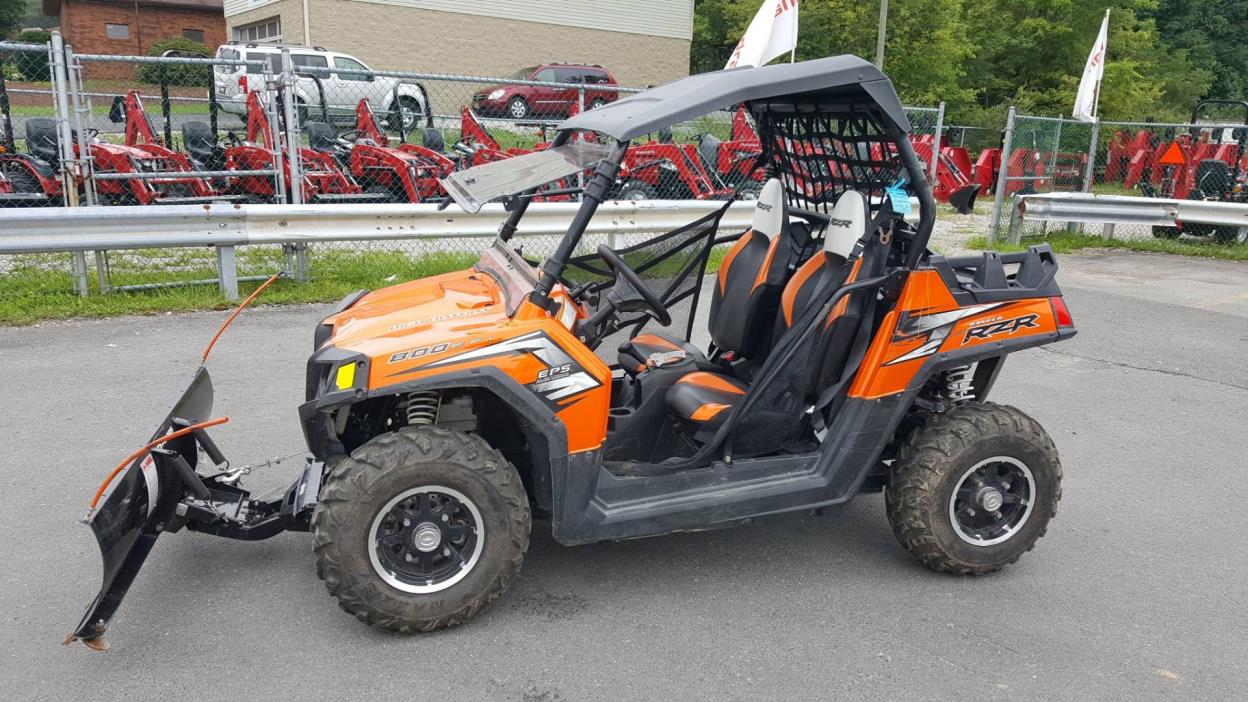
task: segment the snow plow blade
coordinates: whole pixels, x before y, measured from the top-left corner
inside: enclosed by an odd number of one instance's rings
[[[204,430],[227,420],[208,420],[212,404],[212,385],[206,367],[201,365],[154,433],[151,442],[125,460],[104,483],[84,521],[91,529],[102,553],[103,585],[74,630],[64,639],[66,644],[79,640],[98,651],[109,647],[102,636],[160,535],[183,528],[237,539],[258,540],[289,530],[306,530],[319,488],[320,465],[309,462],[291,486],[273,499],[251,498],[250,493],[235,484],[247,468],[203,476],[196,471],[201,451],[213,465],[229,467],[227,461]]]

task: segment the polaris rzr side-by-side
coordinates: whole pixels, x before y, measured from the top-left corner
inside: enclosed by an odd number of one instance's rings
[[[102,648],[104,631],[159,536],[184,529],[251,541],[289,530],[310,531],[318,575],[343,609],[368,623],[411,633],[463,623],[503,593],[522,565],[535,517],[565,546],[731,526],[768,516],[844,503],[862,492],[880,492],[899,543],[932,569],[964,574],[992,572],[1019,558],[1044,532],[1060,498],[1061,469],[1054,444],[1038,423],[1019,410],[987,399],[1009,353],[1069,338],[1076,332],[1057,283],[1055,255],[1043,244],[1019,253],[947,258],[926,249],[936,216],[932,192],[907,136],[909,124],[890,81],[869,63],[845,55],[802,63],[696,74],[563,121],[548,149],[452,172],[441,183],[468,212],[501,199],[510,215],[475,267],[346,297],[315,330],[306,372],[306,400],[297,413],[312,457],[288,489],[270,499],[251,496],[212,439],[212,384],[204,360],[145,446],[123,459],[96,494],[87,518],[104,554],[104,585],[69,638]],[[585,227],[611,191],[631,140],[742,102],[757,126],[767,178],[745,233],[720,232],[722,209],[667,233],[613,247],[588,242]],[[579,208],[554,252],[538,263],[521,255],[514,236],[540,187],[585,173]]]

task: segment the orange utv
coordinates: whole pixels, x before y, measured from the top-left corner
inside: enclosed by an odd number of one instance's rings
[[[535,519],[567,545],[731,526],[767,516],[842,504],[860,493],[881,491],[898,542],[932,569],[962,574],[993,572],[1020,557],[1044,533],[1059,501],[1061,470],[1054,444],[1035,419],[987,399],[1008,353],[1069,338],[1076,332],[1055,280],[1057,261],[1044,244],[1020,253],[945,258],[927,249],[936,214],[930,185],[908,139],[909,121],[888,78],[859,58],[843,57],[690,76],[565,120],[549,149],[456,172],[442,181],[453,200],[470,212],[501,199],[510,215],[472,269],[350,295],[316,329],[299,416],[311,456],[292,486],[272,498],[254,497],[238,485],[248,468],[231,468],[206,431],[213,424],[211,379],[202,364],[145,446],[121,461],[96,495],[87,519],[104,553],[104,586],[70,637],[101,648],[106,627],[159,535],[184,529],[236,539],[262,539],[287,530],[310,531],[318,575],[344,610],[366,622],[410,633],[463,623],[501,595],[521,567]],[[630,140],[743,102],[758,130],[767,177],[746,232],[720,232],[723,208],[673,231],[608,247],[585,237],[587,224],[613,189]],[[552,182],[578,182],[580,205],[556,249],[539,262],[522,254],[516,237],[533,197]]]

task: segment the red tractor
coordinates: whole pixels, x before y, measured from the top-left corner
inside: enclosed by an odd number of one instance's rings
[[[333,156],[359,182],[364,184],[367,193],[383,197],[386,201],[419,203],[432,198],[444,197],[445,193],[438,181],[454,169],[455,163],[444,155],[426,147],[411,145],[390,146],[390,140],[383,131],[367,98],[362,98],[356,107],[356,129],[339,136],[332,126],[323,122],[311,122],[306,125],[310,149]]]
[[[732,121],[731,139],[724,141],[709,133],[702,134],[695,138],[698,152],[708,170],[715,174],[724,185],[734,188],[741,199],[756,200],[765,179],[764,169],[760,165],[759,159],[763,150],[760,140],[747,119],[743,104],[737,108]]]
[[[299,186],[303,202],[374,202],[384,199],[378,194],[365,192],[343,169],[331,154],[312,148],[300,147],[298,151],[302,166]],[[225,170],[270,170],[274,168],[271,126],[259,93],[253,90],[247,97],[246,139],[240,140],[235,137],[232,144],[223,149]],[[234,179],[234,190],[262,201],[273,201],[277,195],[274,180],[271,176],[242,176]],[[282,172],[287,194],[293,191],[289,159],[282,159]],[[314,139],[311,128],[308,135]]]
[[[101,142],[93,145],[92,153],[98,172],[112,164],[114,172],[120,172],[123,156],[149,172],[184,173],[188,175],[148,181],[152,188],[142,188],[140,180],[117,181],[113,180],[96,180],[96,187],[102,198],[125,201],[129,197],[134,204],[192,204],[229,200],[241,200],[243,196],[227,194],[215,188],[212,181],[196,174],[197,167],[188,154],[173,150],[159,135],[152,120],[146,112],[139,93],[133,90],[123,96],[115,96],[109,115],[110,122],[125,124],[124,148]],[[165,197],[154,198],[151,189],[161,189],[168,193]],[[124,183],[130,185],[127,192],[117,187]]]
[[[736,195],[735,190],[724,185],[714,173],[708,170],[695,144],[676,144],[670,128],[659,131],[656,139],[629,146],[618,174],[614,197],[623,200],[672,199],[729,199]]]

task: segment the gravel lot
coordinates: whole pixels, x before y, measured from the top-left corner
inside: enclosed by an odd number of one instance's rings
[[[866,496],[822,517],[773,518],[743,528],[572,548],[557,546],[539,524],[521,577],[494,607],[460,629],[410,638],[370,629],[339,611],[314,575],[308,535],[290,534],[260,543],[233,543],[192,533],[163,537],[114,622],[107,654],[59,645],[99,585],[98,552],[89,530],[76,522],[103,473],[148,433],[170,381],[189,371],[223,313],[129,318],[0,329],[0,353],[8,408],[0,448],[8,458],[0,477],[0,534],[5,545],[0,582],[0,673],[6,699],[127,698],[506,700],[963,699],[1241,699],[1248,680],[1248,489],[1245,482],[1248,404],[1248,267],[1230,263],[1122,253],[1063,256],[1059,276],[1081,333],[1070,343],[1017,355],[1005,367],[994,399],[1020,406],[1045,424],[1062,453],[1067,482],[1059,515],[1037,549],[1001,574],[969,580],[927,572],[894,543],[879,495]],[[296,415],[313,328],[326,306],[251,310],[219,345],[214,365],[219,410],[233,418],[215,437],[236,461],[256,461],[302,449]],[[251,476],[251,487],[281,486],[295,469],[288,463]]]

